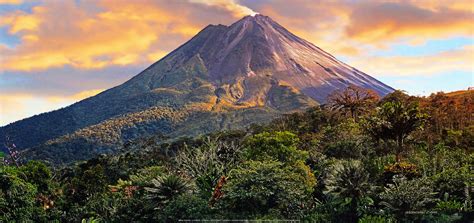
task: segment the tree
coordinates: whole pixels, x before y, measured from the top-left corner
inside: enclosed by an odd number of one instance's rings
[[[219,138],[212,139],[209,137],[204,140],[204,144],[198,147],[190,148],[186,146],[180,151],[178,153],[174,161],[175,161],[179,170],[189,177],[196,179],[196,184],[202,196],[206,198],[210,198],[215,187],[220,178],[227,175],[228,171],[234,167],[239,162],[242,151],[241,147],[233,141],[229,143],[218,139]]]
[[[335,109],[345,111],[343,112],[349,113],[352,118],[357,121],[358,117],[360,113],[375,105],[379,98],[379,97],[374,91],[362,88],[354,85],[349,85],[346,89],[342,90],[337,90],[332,93],[328,96],[328,102],[331,107]]]
[[[375,116],[367,118],[367,129],[370,135],[372,135],[375,139],[390,140],[395,140],[397,144],[397,147],[395,151],[397,163],[401,161],[401,155],[404,151],[405,147],[404,148],[405,139],[414,131],[422,127],[427,117],[426,114],[420,112],[419,108],[417,103],[404,104],[404,103],[397,101],[392,102],[387,102],[380,107],[378,107]]]
[[[366,135],[361,125],[353,120],[350,119],[333,126],[327,126],[321,130],[322,135],[318,141],[318,146],[321,148],[325,155],[339,159],[358,159],[370,154],[370,147],[367,142],[370,142],[370,137]]]
[[[20,167],[19,170],[23,173],[22,175],[25,181],[29,182],[36,186],[38,190],[39,193],[48,193],[50,189],[51,180],[52,174],[51,176],[51,171],[43,162],[37,161],[29,161],[28,163]]]
[[[265,132],[253,136],[248,139],[246,143],[247,148],[244,153],[245,158],[248,160],[257,160],[261,161],[273,159],[281,162],[290,164],[295,163],[299,161],[304,161],[308,157],[308,153],[306,151],[298,150],[296,146],[299,141],[298,137],[294,134],[287,131],[282,132],[272,132],[274,133]]]
[[[168,203],[163,209],[160,215],[161,220],[165,222],[178,222],[183,219],[190,220],[196,219],[197,220],[202,219],[211,218],[213,209],[209,208],[208,201],[202,198],[195,195],[189,194],[184,194],[179,196],[175,199]]]
[[[223,210],[229,210],[235,213],[247,214],[247,216],[264,215],[276,212],[279,216],[289,217],[300,211],[304,206],[310,195],[316,182],[315,178],[308,167],[304,165],[298,167],[298,168],[286,166],[282,163],[278,161],[248,161],[231,171],[227,182],[223,188],[223,197],[217,202]]]
[[[36,200],[37,188],[32,184],[27,182],[20,177],[21,173],[14,167],[4,166],[0,168],[0,222],[15,222],[13,221],[26,222],[33,221],[41,209],[36,205]]]

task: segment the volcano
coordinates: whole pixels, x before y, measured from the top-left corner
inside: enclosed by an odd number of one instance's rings
[[[25,119],[0,128],[0,141],[7,135],[32,158],[44,159],[59,163],[68,163],[80,158],[90,158],[97,154],[113,152],[129,140],[154,135],[160,135],[166,138],[174,138],[184,136],[193,136],[213,131],[245,127],[253,123],[265,122],[281,114],[305,109],[312,106],[325,103],[328,95],[335,90],[354,85],[373,90],[382,96],[390,93],[393,89],[370,76],[338,60],[333,56],[307,41],[296,36],[267,16],[257,14],[253,16],[247,16],[229,26],[221,25],[209,25],[190,40],[128,81],[118,86],[64,108]],[[57,154],[69,154],[66,157]]]

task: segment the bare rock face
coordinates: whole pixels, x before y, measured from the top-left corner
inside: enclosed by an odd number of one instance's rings
[[[28,148],[33,157],[53,160],[55,162],[67,162],[81,158],[88,158],[98,153],[111,152],[120,147],[125,141],[151,135],[164,135],[170,138],[184,136],[189,136],[219,130],[243,127],[255,122],[264,122],[272,119],[278,114],[301,110],[325,102],[328,95],[335,90],[354,85],[373,90],[382,96],[393,91],[393,89],[362,72],[342,62],[316,46],[294,35],[267,16],[256,15],[245,17],[229,26],[219,25],[209,25],[190,40],[122,85],[112,88],[93,97],[83,100],[68,107],[22,120],[0,128],[0,144],[7,134],[21,148]],[[52,158],[52,154],[64,152],[78,154],[78,157]]]

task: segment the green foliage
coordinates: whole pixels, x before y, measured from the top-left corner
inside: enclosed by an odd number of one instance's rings
[[[220,177],[227,175],[228,171],[234,167],[240,160],[242,151],[239,145],[233,142],[228,143],[217,138],[213,139],[209,137],[204,140],[204,143],[196,148],[191,148],[185,145],[183,149],[176,156],[175,161],[180,170],[183,170],[186,175],[196,179],[196,184],[203,197],[210,197]]]
[[[101,222],[97,219],[93,217],[89,217],[91,218],[83,219],[82,218],[81,223],[97,223]]]
[[[357,221],[359,222],[357,223],[392,223],[397,222],[392,218],[391,217],[379,216],[365,215]]]
[[[341,159],[359,159],[372,153],[369,148],[370,148],[369,141],[368,137],[363,134],[363,131],[359,123],[354,122],[352,119],[350,119],[335,126],[328,126],[322,129],[322,133],[323,135],[320,140],[319,146],[324,152],[327,156],[336,158]]]
[[[469,168],[467,166],[457,169],[448,169],[440,173],[433,176],[433,184],[435,189],[440,195],[447,194],[455,199],[460,200],[464,197],[464,189],[466,183],[473,179],[473,174],[469,172]]]
[[[20,167],[19,170],[22,174],[21,175],[24,179],[25,180],[35,185],[40,193],[44,193],[48,192],[50,188],[49,187],[51,183],[51,179],[52,175],[50,170],[43,162],[37,161],[30,161],[25,165]]]
[[[395,151],[397,158],[397,162],[399,162],[401,153],[404,152],[404,141],[412,132],[422,127],[428,115],[420,112],[419,106],[416,103],[406,104],[399,101],[387,102],[377,109],[376,114],[366,119],[367,132],[376,139],[387,140],[393,140],[397,142],[397,147]]]
[[[104,193],[108,189],[107,184],[106,177],[104,174],[104,168],[100,165],[96,165],[87,169],[79,175],[73,178],[70,182],[69,189],[67,195],[75,202],[81,204],[96,194]]]
[[[463,205],[461,202],[453,200],[449,200],[445,201],[439,201],[436,205],[435,210],[439,211],[443,213],[449,214],[453,214],[461,212]]]
[[[143,186],[150,186],[151,183],[150,183],[153,179],[158,178],[164,175],[165,173],[164,168],[160,166],[150,166],[138,170],[136,173],[130,176],[130,180],[132,181],[134,185]]]
[[[264,215],[275,212],[282,216],[292,216],[298,213],[300,209],[304,206],[316,182],[314,176],[304,164],[293,168],[289,167],[285,167],[283,163],[276,161],[247,161],[230,172],[228,182],[223,189],[224,196],[219,200],[219,204],[223,210],[227,210],[234,213],[244,213],[251,216]]]
[[[178,220],[195,220],[212,218],[212,215],[214,211],[209,208],[208,201],[201,198],[197,196],[188,194],[184,194],[179,196],[175,199],[169,202],[163,209],[161,215],[163,220],[167,222],[178,222]]]
[[[249,138],[246,143],[247,148],[244,155],[247,160],[257,160],[261,161],[268,160],[275,160],[279,161],[283,163],[295,163],[299,161],[303,161],[308,157],[308,153],[302,150],[298,150],[296,146],[299,141],[298,137],[294,133],[286,132],[274,132],[272,133],[266,132],[255,135]]]
[[[22,179],[21,172],[14,167],[0,166],[0,214],[0,221],[4,222],[17,221],[32,221],[41,210],[36,204],[36,196],[37,190],[36,186]]]
[[[473,108],[471,94],[459,97],[437,94],[426,98],[412,97],[397,91],[380,101],[377,109],[367,107],[353,114],[366,117],[356,121],[344,118],[339,110],[332,110],[324,106],[312,108],[305,112],[284,115],[267,125],[255,125],[247,129],[214,133],[194,138],[188,137],[188,132],[204,132],[224,126],[236,128],[242,125],[230,126],[235,121],[247,124],[267,115],[258,109],[235,112],[231,122],[218,112],[208,113],[193,113],[194,117],[186,121],[178,134],[181,138],[177,140],[159,132],[149,137],[139,126],[132,126],[119,133],[114,130],[110,136],[106,130],[97,135],[103,140],[114,139],[120,136],[143,137],[126,142],[124,146],[98,147],[86,141],[63,148],[62,153],[51,153],[47,156],[81,158],[92,152],[121,151],[120,155],[101,155],[89,160],[66,166],[50,166],[38,161],[29,162],[19,167],[0,164],[0,222],[77,222],[98,220],[105,222],[175,222],[181,219],[249,219],[258,220],[291,219],[312,222],[470,222],[473,214],[472,196],[474,124],[471,119]],[[162,117],[164,111],[154,110],[157,114],[134,114],[133,120],[139,121],[143,118]],[[166,94],[181,94],[194,84],[200,85],[199,81],[183,83],[180,88]],[[97,129],[113,127],[113,123],[127,125],[127,119],[123,117]],[[179,84],[179,77],[169,77],[165,83]],[[152,132],[155,124],[146,122]],[[404,161],[397,160],[403,152]],[[430,117],[425,124],[426,112]],[[201,89],[204,96],[208,89]],[[88,134],[97,134],[92,129]],[[52,152],[44,149],[43,154]],[[184,72],[177,75],[188,75]]]

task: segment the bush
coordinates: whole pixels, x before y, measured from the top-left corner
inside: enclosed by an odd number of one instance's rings
[[[435,175],[432,177],[435,190],[441,195],[447,194],[457,200],[462,200],[464,197],[464,193],[465,183],[470,181],[469,171],[468,167],[457,169],[448,169],[440,173]]]

